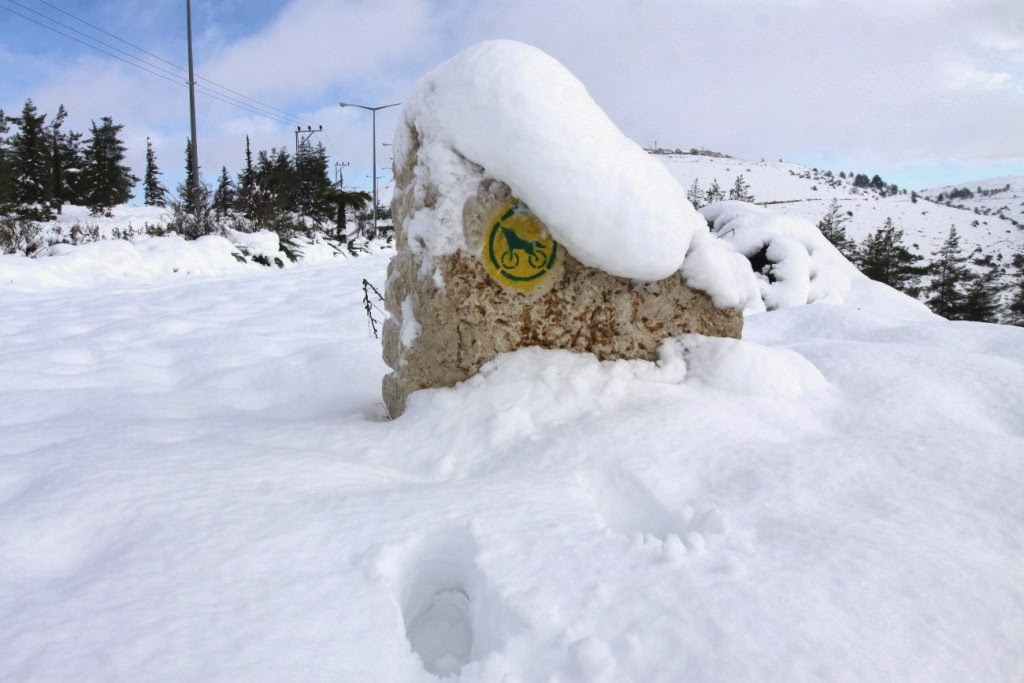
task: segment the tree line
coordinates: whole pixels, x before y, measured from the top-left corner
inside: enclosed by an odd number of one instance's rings
[[[0,212],[32,220],[48,220],[60,213],[65,204],[85,205],[98,214],[132,199],[132,190],[138,179],[124,163],[126,147],[119,137],[124,125],[115,124],[111,117],[101,117],[99,124],[92,120],[88,136],[65,127],[68,112],[61,104],[55,116],[47,123],[47,114],[40,114],[30,98],[17,116],[9,116],[0,108]]]
[[[184,141],[185,178],[172,193],[165,187],[151,142],[147,138],[146,165],[142,181],[144,204],[169,208],[170,221],[167,227],[191,238],[229,227],[245,231],[268,228],[283,234],[332,227],[338,237],[345,239],[350,210],[363,220],[372,197],[366,192],[344,190],[329,179],[327,154],[322,144],[302,143],[293,156],[286,148],[253,151],[247,135],[241,172],[234,177],[222,166],[213,188],[193,169],[190,140]],[[62,104],[51,119],[28,99],[19,116],[9,116],[0,108],[0,216],[14,221],[44,221],[53,219],[65,205],[84,205],[95,215],[108,214],[111,208],[130,201],[139,179],[125,162],[126,146],[120,137],[124,127],[106,116],[91,124],[88,136],[66,128],[68,113]],[[389,220],[390,209],[378,207],[377,215]]]

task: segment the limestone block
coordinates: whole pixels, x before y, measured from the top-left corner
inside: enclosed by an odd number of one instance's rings
[[[404,411],[407,395],[421,388],[451,386],[474,375],[483,364],[502,353],[529,346],[594,353],[599,359],[656,359],[661,340],[685,333],[740,338],[743,320],[741,311],[716,307],[708,295],[686,285],[678,274],[655,282],[640,282],[618,277],[582,264],[552,238],[542,223],[499,180],[483,179],[464,198],[462,217],[465,247],[438,257],[416,252],[404,233],[404,222],[417,210],[438,200],[434,188],[413,182],[411,166],[396,165],[396,191],[392,206],[398,252],[389,264],[385,300],[390,317],[383,329],[383,358],[393,371],[383,379],[383,397],[390,416],[397,417]]]

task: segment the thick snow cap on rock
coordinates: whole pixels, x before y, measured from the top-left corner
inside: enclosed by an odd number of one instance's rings
[[[620,132],[568,69],[542,51],[519,42],[502,40],[480,43],[464,51],[421,78],[405,105],[395,143],[398,159],[407,156],[416,135],[420,145],[416,162],[418,174],[426,174],[439,190],[466,191],[466,186],[455,178],[477,165],[476,173],[502,180],[545,223],[555,239],[585,264],[618,276],[644,280],[660,280],[678,271],[696,233],[708,229],[668,170]],[[406,221],[410,244],[440,256],[462,246],[461,203],[442,208],[434,207],[428,219]]]

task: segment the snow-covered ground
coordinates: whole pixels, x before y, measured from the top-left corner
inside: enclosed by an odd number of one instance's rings
[[[360,280],[383,284],[387,254],[306,267],[101,283],[85,288],[0,293],[0,681],[433,681],[457,671],[462,681],[512,682],[845,680],[1018,681],[1024,678],[1024,329],[942,320],[887,288],[856,278],[845,304],[813,304],[747,316],[743,341],[684,338],[665,345],[661,362],[599,362],[588,356],[530,348],[502,357],[460,387],[414,393],[404,417],[388,423],[379,400],[380,344],[367,333]]]
[[[223,275],[264,270],[269,267],[285,268],[294,265],[309,265],[350,258],[361,253],[376,253],[391,249],[389,241],[384,239],[367,240],[355,238],[348,245],[329,239],[319,232],[310,236],[296,235],[288,239],[286,248],[277,234],[267,230],[245,233],[227,229],[224,236],[210,234],[191,241],[173,233],[156,237],[137,235],[127,239],[105,238],[77,245],[58,243],[42,249],[30,258],[16,254],[0,254],[0,291],[34,292],[55,289],[101,286],[122,283],[132,286],[144,281],[158,282],[204,275]]]
[[[769,203],[773,211],[809,220],[816,224],[828,210],[831,200],[835,197],[844,212],[851,212],[846,228],[849,236],[859,242],[882,226],[887,218],[892,218],[894,225],[905,232],[905,242],[928,260],[946,238],[951,226],[956,226],[967,254],[978,248],[1005,264],[1009,264],[1014,254],[1024,252],[1024,230],[995,215],[975,214],[972,208],[990,206],[993,212],[1005,204],[1013,209],[1006,214],[1024,224],[1024,177],[1002,178],[962,184],[969,189],[1002,187],[1010,182],[1012,191],[966,200],[955,200],[954,204],[964,204],[963,209],[927,201],[925,196],[949,191],[949,187],[918,191],[918,201],[914,202],[909,193],[881,197],[875,190],[853,187],[853,177],[839,178],[840,169],[833,169],[832,177],[796,164],[779,161],[754,161],[693,155],[659,155],[655,157],[661,160],[686,191],[696,178],[705,192],[715,178],[726,195],[739,174],[743,176],[758,203]]]

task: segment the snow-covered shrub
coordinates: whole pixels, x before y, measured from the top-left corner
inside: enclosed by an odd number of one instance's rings
[[[9,254],[23,253],[28,255],[42,246],[40,239],[41,227],[39,223],[31,219],[3,213],[0,217],[0,253]]]
[[[765,307],[771,310],[821,301],[842,303],[850,291],[853,279],[864,277],[809,221],[776,213],[764,208],[742,202],[726,201],[704,207],[701,212],[711,225],[711,233],[749,259],[759,283],[761,298]]]

